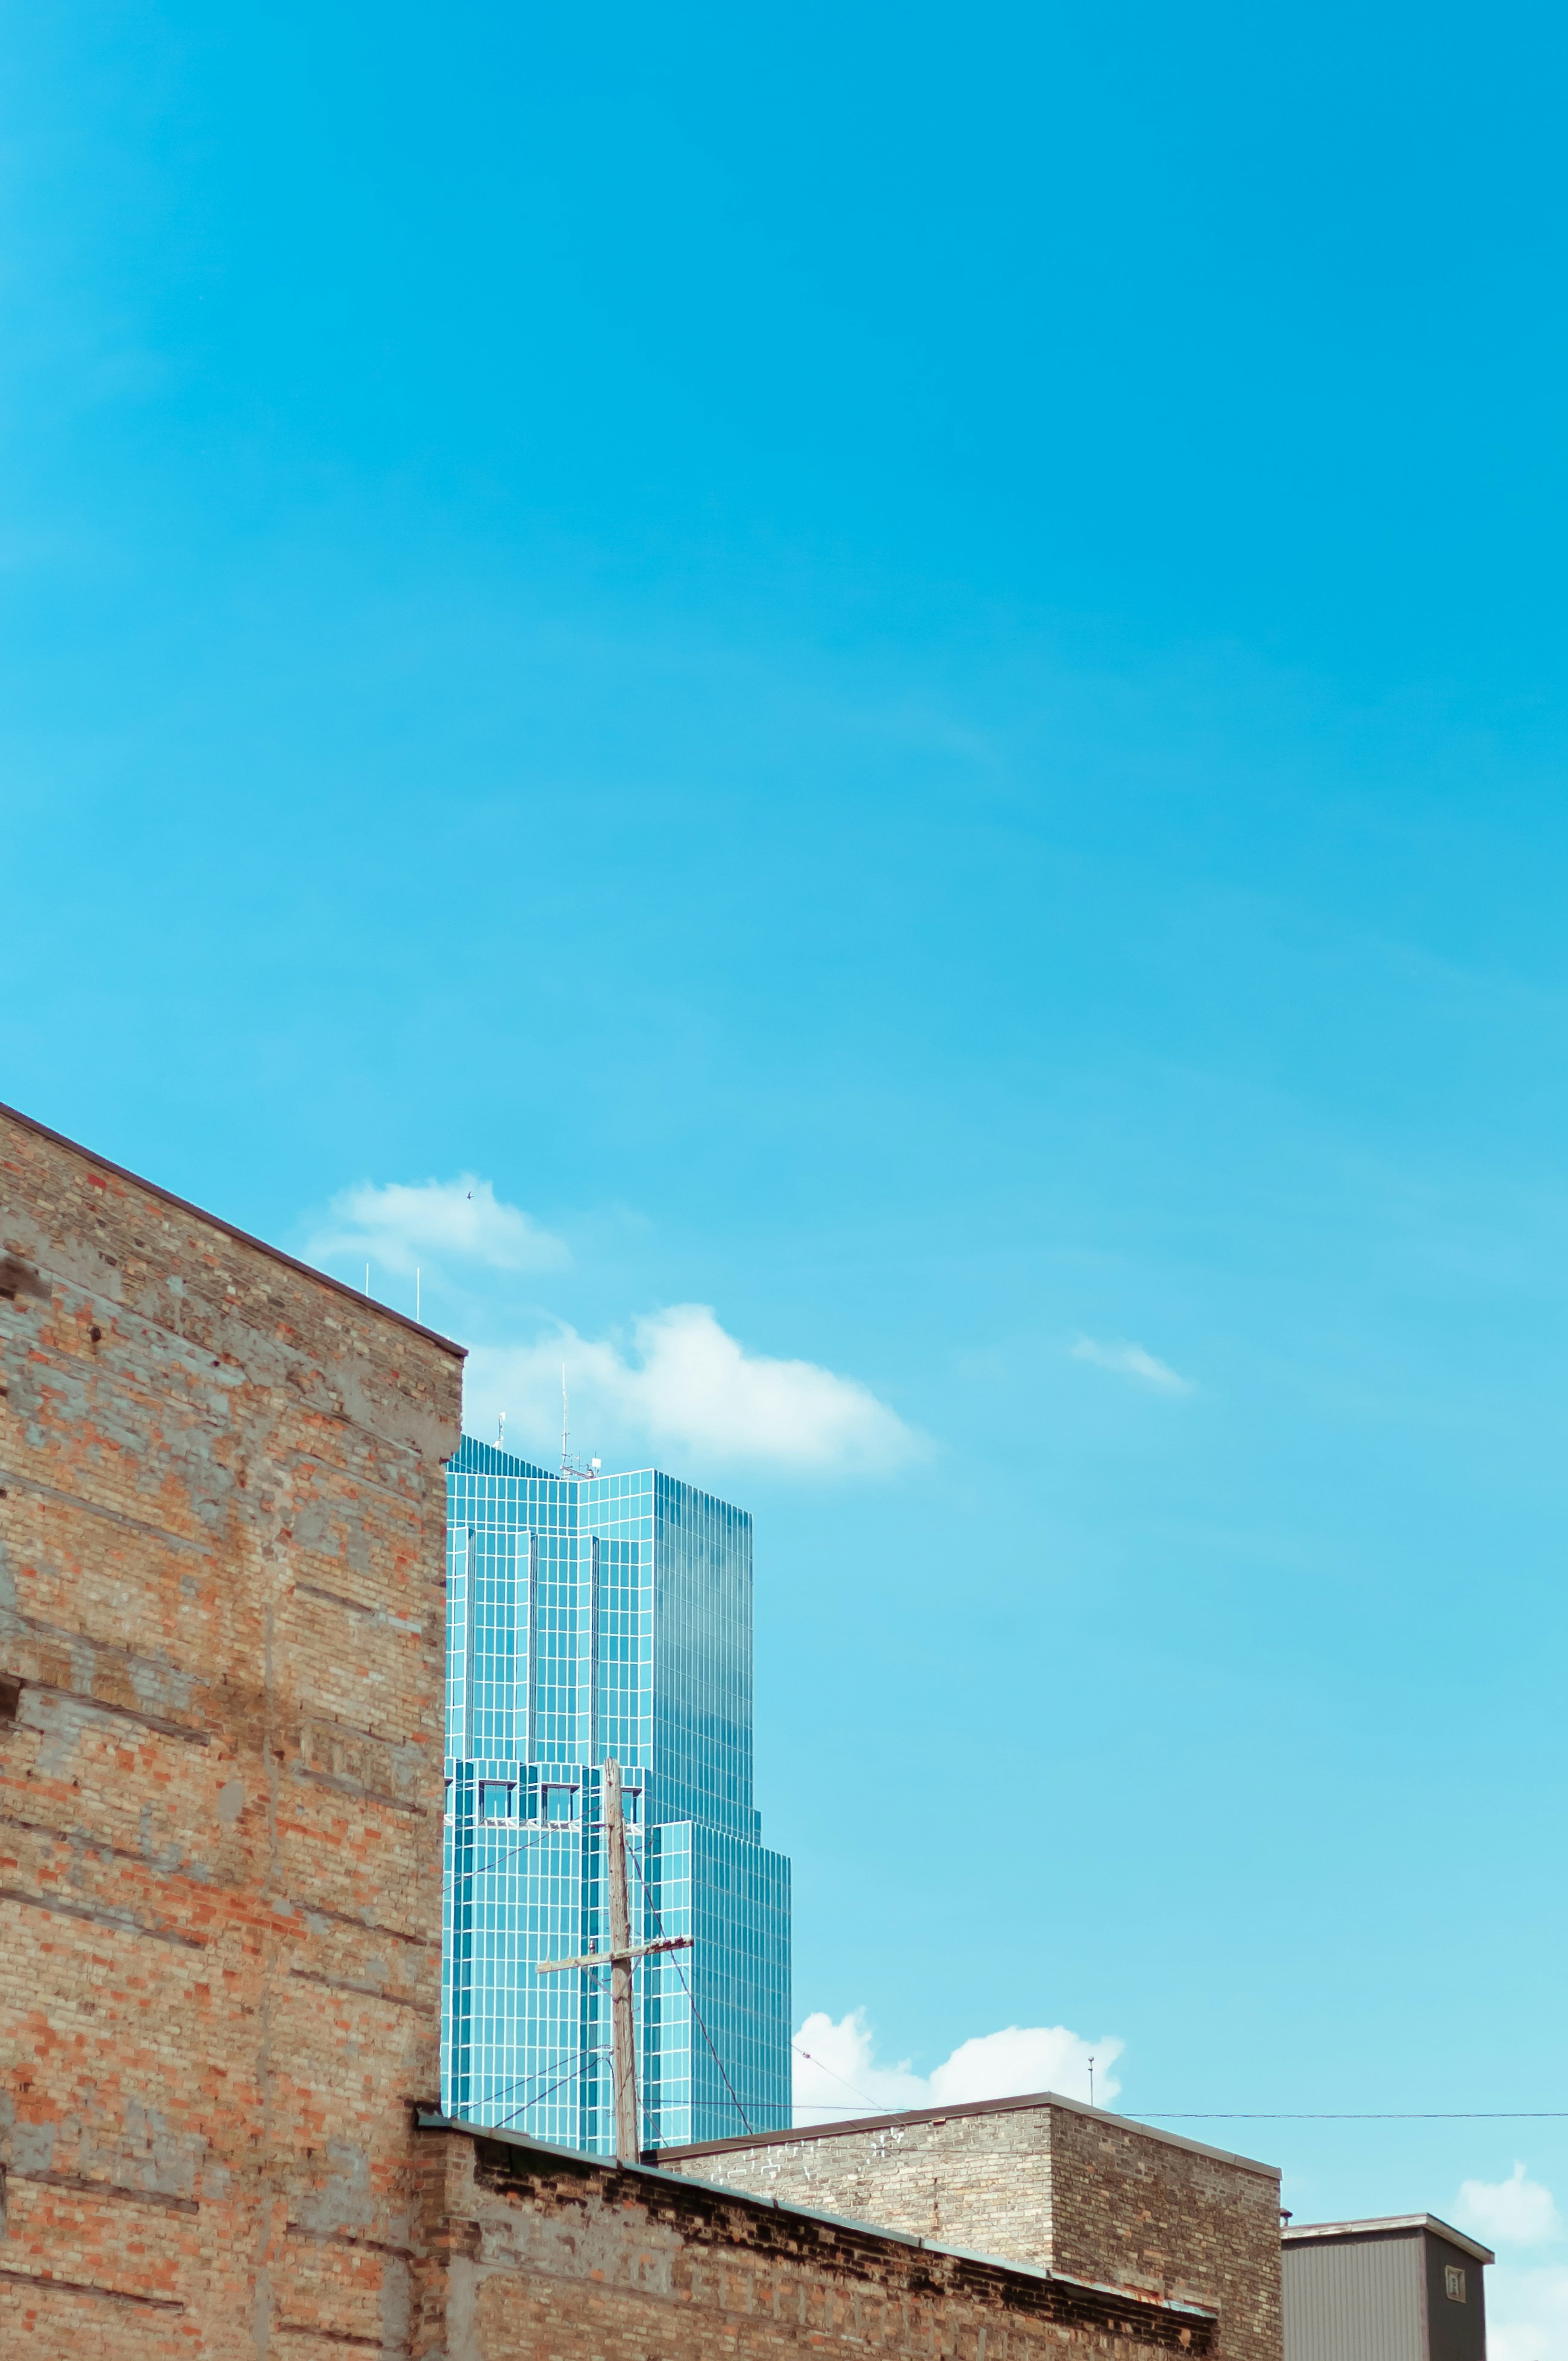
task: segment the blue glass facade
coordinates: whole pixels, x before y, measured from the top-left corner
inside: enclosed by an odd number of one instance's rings
[[[536,1963],[609,1945],[598,1803],[600,1764],[614,1757],[625,1773],[633,1941],[689,1933],[694,1948],[638,1962],[634,1981],[643,2146],[655,2147],[790,2124],[790,1905],[788,1861],[764,1849],[752,1796],[751,1523],[745,1512],[656,1472],[560,1478],[466,1436],[448,1466],[448,1650],[442,2075],[447,2112],[599,2154],[614,2153],[608,1970],[539,1976]]]

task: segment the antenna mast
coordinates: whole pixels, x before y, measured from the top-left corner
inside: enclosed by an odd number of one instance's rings
[[[561,1477],[565,1481],[569,1475],[568,1437],[568,1404],[566,1363],[562,1363],[562,1393],[563,1413]]]

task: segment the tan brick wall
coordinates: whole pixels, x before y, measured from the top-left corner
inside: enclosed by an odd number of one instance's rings
[[[916,2356],[935,2361],[1154,2361],[1154,2356],[1205,2351],[1208,2325],[1127,2300],[1109,2299],[701,2190],[589,2163],[569,2166],[488,2141],[433,2133],[445,2156],[444,2187],[433,2181],[431,2235],[450,2240],[447,2361],[774,2361],[792,2354]]]
[[[663,2153],[660,2164],[701,2179],[962,2246],[977,2253],[1029,2261],[1078,2277],[1213,2307],[1221,2319],[1215,2350],[1226,2361],[1281,2361],[1278,2172],[1267,2166],[1211,2151],[1070,2103],[1031,2101],[814,2133],[806,2137]]]
[[[1089,2272],[1118,2283],[1214,2305],[1221,2318],[1216,2351],[1229,2361],[1278,2361],[1283,2350],[1278,2170],[1161,2138],[1119,2120],[1058,2105],[1050,2111],[1054,2207],[1053,2258],[1057,2268],[1072,2274]]]
[[[458,1439],[459,1358],[433,1339],[0,1112],[0,2350],[51,2357],[288,2355],[292,2361],[409,2350],[416,2167],[406,2101],[433,2095],[437,2077],[444,1487],[441,1463]]]

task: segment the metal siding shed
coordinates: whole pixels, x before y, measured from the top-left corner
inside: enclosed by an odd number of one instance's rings
[[[1283,2257],[1283,2322],[1286,2361],[1428,2361],[1424,2335],[1425,2284],[1423,2246],[1419,2235],[1393,2238],[1285,2246]]]
[[[1431,2226],[1423,2234],[1426,2254],[1430,2361],[1486,2361],[1484,2268],[1473,2246],[1457,2243],[1454,2235]],[[1448,2297],[1444,2275],[1452,2268],[1462,2272],[1463,2299],[1455,2300]]]
[[[1491,2251],[1431,2215],[1420,2214],[1367,2221],[1300,2225],[1282,2233],[1284,2361],[1486,2361],[1483,2268],[1493,2260]],[[1464,2300],[1448,2296],[1444,2274],[1452,2267],[1464,2272]]]

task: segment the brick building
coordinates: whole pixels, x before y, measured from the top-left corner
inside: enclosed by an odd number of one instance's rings
[[[1214,2351],[1227,2361],[1279,2361],[1282,2347],[1278,2169],[1050,2094],[959,2104],[660,2151],[660,2165],[796,2205],[816,2206],[1071,2276],[1210,2309],[1218,2316]]]
[[[1040,2269],[964,2255],[937,2245],[643,2167],[629,2169],[492,2132],[474,2135],[433,2124],[429,2137],[444,2162],[444,2179],[433,2184],[429,2243],[444,2245],[450,2361],[777,2361],[792,2353],[923,2357],[921,2361],[1134,2361],[1174,2352],[1205,2356],[1213,2351],[1213,2316],[1201,2308],[1146,2300]]]
[[[457,1444],[461,1354],[448,1343],[10,1112],[0,1109],[0,2349],[57,2361],[99,2348],[124,2361],[341,2361],[355,2351],[408,2361],[753,2361],[802,2349],[1020,2361],[1236,2351],[1237,2301],[1180,2294],[1221,2281],[1208,2262],[1170,2255],[1157,2287],[1152,2234],[1127,2227],[1137,2267],[1108,2287],[1056,2243],[989,2261],[950,2251],[951,2230],[836,2222],[787,2196],[711,2188],[690,2169],[624,2169],[436,2118],[444,1623],[444,1460]],[[1117,2255],[1117,2206],[1146,2207],[1157,2191],[1102,2172],[1102,2251]],[[1158,2233],[1180,2242],[1199,2222],[1172,2212]],[[1277,2246],[1254,2306],[1277,2300]],[[976,2210],[974,2244],[997,2247]]]
[[[118,2356],[270,2352],[323,2361],[329,2350],[408,2348],[417,2191],[406,2101],[435,2089],[439,1984],[444,1460],[457,1438],[461,1357],[456,1348],[14,1115],[0,1113],[0,2161],[4,2166],[0,2351],[80,2356],[95,2340]]]

